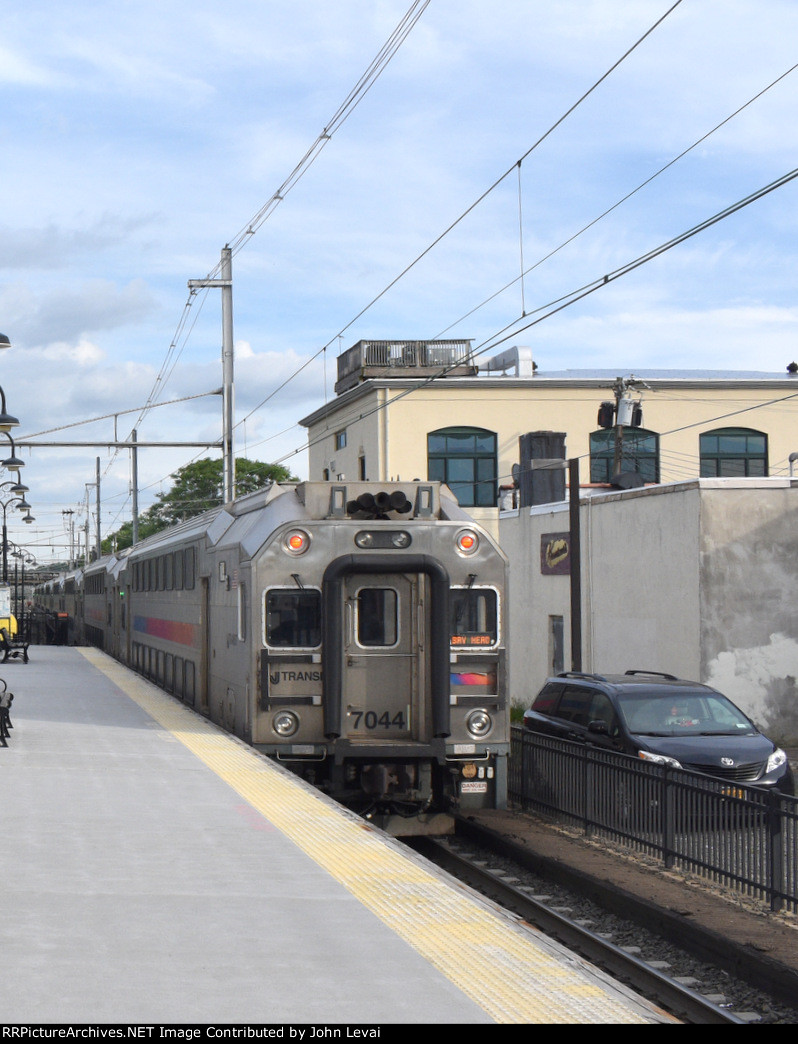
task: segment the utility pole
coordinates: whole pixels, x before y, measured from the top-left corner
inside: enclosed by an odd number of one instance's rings
[[[97,558],[101,558],[101,523],[100,500],[101,478],[101,461],[99,456],[96,459],[96,536]]]
[[[571,669],[576,672],[582,672],[582,602],[581,579],[581,544],[579,462],[578,458],[568,459],[569,515],[570,598],[571,636]]]
[[[73,521],[74,511],[71,509],[62,510],[62,516],[64,516],[68,524],[69,532],[69,556],[68,567],[71,571],[75,560],[74,541],[74,519]]]
[[[223,434],[224,496],[225,504],[235,500],[235,458],[233,438],[234,414],[234,353],[232,297],[232,250],[226,245],[221,251],[220,279],[189,280],[188,285],[191,290],[216,287],[221,289],[222,297],[222,310]]]
[[[598,417],[598,425],[606,429],[614,428],[614,437],[613,476],[619,474],[623,468],[624,432],[626,427],[640,427],[642,423],[642,406],[640,400],[633,400],[630,393],[631,388],[648,387],[644,382],[632,376],[628,378],[617,378],[614,385],[615,403],[603,402],[600,407]]]

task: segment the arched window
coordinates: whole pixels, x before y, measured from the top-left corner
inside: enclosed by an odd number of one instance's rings
[[[659,437],[657,433],[645,429],[625,426],[622,430],[622,450],[619,467],[615,468],[616,440],[616,428],[604,429],[593,432],[590,436],[590,482],[609,483],[616,472],[638,472],[645,482],[656,483],[660,481],[659,445]]]
[[[711,431],[700,435],[700,477],[759,477],[768,475],[768,443],[766,434],[752,429],[729,427]]]
[[[448,485],[462,506],[481,506],[492,507],[497,505],[497,438],[495,433],[483,429],[468,427],[449,427],[428,434],[428,478],[432,481],[440,481]]]

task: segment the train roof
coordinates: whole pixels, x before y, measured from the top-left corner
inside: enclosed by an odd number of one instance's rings
[[[461,508],[449,488],[441,483],[413,481],[405,482],[308,482],[298,483],[276,483],[223,506],[219,506],[151,536],[126,551],[126,558],[119,568],[131,561],[164,551],[171,547],[204,538],[216,549],[239,547],[244,559],[253,557],[275,529],[284,524],[306,520],[351,519],[348,508],[361,495],[402,494],[410,507],[396,518],[437,518],[472,522],[471,516]]]

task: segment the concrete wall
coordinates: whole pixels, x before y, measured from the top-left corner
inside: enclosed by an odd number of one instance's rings
[[[700,575],[702,638],[702,677],[723,691],[769,731],[792,743],[798,740],[798,568],[798,485],[779,488],[736,489],[730,494],[711,486],[702,490],[702,510]]]
[[[680,484],[587,499],[582,514],[584,638],[585,663],[599,673],[638,668],[697,678],[700,671],[698,560],[700,503],[697,484]]]
[[[581,503],[583,642],[582,670],[613,673],[635,668],[662,671],[716,685],[776,739],[798,741],[798,611],[798,484],[785,479],[699,480],[586,498]],[[545,575],[540,564],[542,538],[569,531],[567,504],[502,513],[499,524],[500,541],[511,562],[510,620],[511,690],[513,701],[527,706],[550,671],[549,620],[554,614],[563,616],[566,642],[565,669],[570,669],[570,578],[566,575]]]

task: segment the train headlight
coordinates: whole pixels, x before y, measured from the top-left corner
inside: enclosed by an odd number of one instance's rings
[[[272,720],[272,726],[274,730],[280,737],[285,738],[289,737],[295,734],[299,727],[299,719],[295,713],[291,711],[283,710],[275,714]]]
[[[305,531],[297,529],[288,532],[284,539],[283,545],[286,552],[292,555],[297,556],[304,554],[310,546],[310,537]]]
[[[458,551],[462,554],[468,556],[472,555],[478,550],[479,544],[479,538],[476,532],[470,529],[459,532],[456,538],[456,546]]]
[[[477,738],[485,737],[491,731],[493,724],[492,719],[489,713],[483,709],[476,709],[469,714],[466,720],[466,725],[469,732]]]

